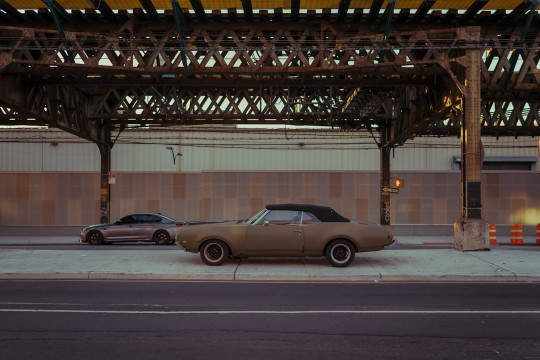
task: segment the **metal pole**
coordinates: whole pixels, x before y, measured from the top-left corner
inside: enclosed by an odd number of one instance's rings
[[[102,144],[98,145],[101,155],[101,164],[100,187],[100,223],[110,223],[110,191],[109,176],[111,168],[111,154],[112,146],[109,144]]]
[[[391,210],[390,194],[382,191],[383,187],[389,187],[390,183],[390,157],[391,147],[385,146],[388,143],[390,131],[389,124],[387,124],[381,128],[380,137],[381,135],[380,144],[380,189],[381,193],[380,200],[380,224],[384,226],[390,226],[391,222],[390,214]]]

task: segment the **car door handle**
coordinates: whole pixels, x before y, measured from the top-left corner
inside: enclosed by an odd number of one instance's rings
[[[293,232],[303,233],[302,232],[302,230],[293,230]]]

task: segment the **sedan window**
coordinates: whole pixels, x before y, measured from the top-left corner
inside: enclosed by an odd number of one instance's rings
[[[154,215],[146,215],[145,222],[152,223],[158,223],[162,221],[161,217]]]
[[[295,223],[300,223],[301,215],[301,211],[285,210],[271,210],[263,217],[257,222],[258,225],[262,225],[266,223],[270,225],[285,225]]]
[[[132,215],[132,220],[129,222],[136,224],[140,223],[145,222],[144,219],[143,215]]]
[[[319,223],[321,222],[316,216],[309,212],[303,212],[302,223],[303,224],[310,224]]]
[[[126,224],[133,223],[137,220],[131,214],[120,219],[119,222]]]

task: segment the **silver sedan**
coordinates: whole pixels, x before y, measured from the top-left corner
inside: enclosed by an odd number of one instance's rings
[[[160,214],[146,213],[139,213],[125,216],[113,223],[107,224],[92,225],[82,229],[80,236],[80,242],[86,242],[92,245],[106,244],[111,242],[124,241],[152,241],[160,245],[173,244],[178,227],[183,226],[184,222],[179,222]]]

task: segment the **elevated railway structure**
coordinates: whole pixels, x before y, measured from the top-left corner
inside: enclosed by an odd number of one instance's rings
[[[462,221],[456,224],[456,232],[471,234],[470,224],[484,225],[481,221],[480,174],[482,160],[481,135],[508,136],[540,136],[540,27],[539,0],[238,0],[0,0],[0,125],[43,125],[56,127],[97,143],[102,155],[102,217],[108,217],[110,152],[118,135],[127,127],[223,124],[274,124],[319,125],[347,129],[362,129],[372,132],[381,150],[381,189],[390,185],[390,151],[416,135],[460,136],[462,140]],[[455,246],[464,250],[484,247],[485,239],[471,240],[465,235]],[[381,223],[389,224],[388,211],[390,194],[381,194]]]

